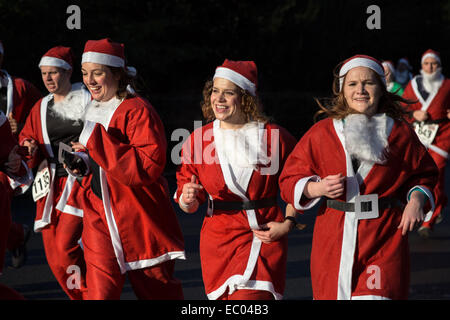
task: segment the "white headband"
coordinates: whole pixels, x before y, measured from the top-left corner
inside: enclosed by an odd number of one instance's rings
[[[439,64],[441,64],[441,60],[440,60],[439,56],[434,53],[430,52],[431,53],[428,53],[422,56],[421,63],[422,64],[423,64],[425,59],[431,57],[435,59]]]
[[[218,67],[215,72],[213,79],[213,80],[218,77],[226,79],[233,82],[241,88],[248,91],[251,95],[255,96],[256,94],[256,88],[255,84],[239,73],[232,70],[228,68],[222,67]]]
[[[87,52],[84,52],[82,56],[82,63],[88,62],[101,64],[114,67],[125,67],[125,60],[117,56],[102,53],[90,51]]]
[[[65,61],[65,60],[54,57],[47,56],[43,56],[40,61],[39,65],[39,69],[42,66],[53,66],[62,68],[66,70],[68,70],[72,69],[71,65]]]
[[[344,77],[347,73],[349,71],[354,68],[359,67],[366,67],[373,70],[374,71],[380,76],[384,84],[386,84],[385,75],[383,68],[376,62],[370,59],[361,57],[359,57],[350,60],[341,67],[339,74],[339,82],[340,90],[342,90],[343,83],[344,79]]]

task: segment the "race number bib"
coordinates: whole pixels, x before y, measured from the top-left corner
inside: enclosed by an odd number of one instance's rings
[[[426,146],[427,146],[431,145],[437,133],[439,126],[438,124],[426,124],[423,122],[415,122],[413,123],[415,131],[421,142]]]
[[[51,179],[50,171],[48,165],[47,160],[44,160],[40,165],[36,174],[32,189],[32,193],[33,199],[35,202],[40,199],[47,195],[50,189],[50,185]]]

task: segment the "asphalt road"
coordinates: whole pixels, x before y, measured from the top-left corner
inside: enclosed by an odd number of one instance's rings
[[[411,257],[411,276],[410,299],[435,299],[446,300],[450,299],[450,226],[449,209],[444,212],[445,219],[436,226],[430,238],[425,240],[419,237],[417,233],[413,232],[409,234]],[[7,255],[3,274],[0,278],[0,282],[15,289],[27,299],[36,300],[64,300],[68,299],[57,283],[47,264],[40,234],[34,232],[28,244],[28,258],[26,264],[20,269],[12,269],[9,253]],[[302,231],[292,231],[289,235],[289,242],[287,272],[286,276],[287,282],[284,298],[290,300],[312,300],[312,292],[310,279],[309,260],[315,214],[311,212],[307,212],[298,220],[302,223],[307,223],[307,228]],[[200,210],[196,214],[188,215],[178,209],[178,215],[185,239],[187,260],[177,260],[176,267],[176,277],[182,281],[185,299],[198,300],[206,300],[202,282],[199,253],[199,234],[203,217],[205,210]],[[34,217],[34,205],[30,197],[17,197],[14,202],[15,220],[32,226]],[[136,298],[129,283],[126,281],[121,299],[135,300]],[[171,188],[174,188],[174,176],[168,176]],[[450,173],[447,171],[447,186],[450,182]]]

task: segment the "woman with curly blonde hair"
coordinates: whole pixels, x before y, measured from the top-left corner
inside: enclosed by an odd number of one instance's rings
[[[200,241],[200,254],[205,291],[209,299],[281,299],[284,291],[287,253],[287,236],[276,237],[275,232],[282,229],[284,235],[293,225],[289,219],[285,221],[284,215],[277,203],[276,198],[278,191],[278,177],[285,160],[295,144],[295,139],[284,129],[270,122],[268,117],[263,114],[257,93],[257,69],[254,61],[234,61],[226,60],[221,66],[217,67],[212,81],[206,82],[203,92],[204,99],[201,105],[204,116],[209,123],[193,132],[184,144],[182,152],[182,163],[177,173],[177,187],[176,200],[184,212],[193,213],[197,211],[201,203],[208,201],[208,208],[201,232]],[[202,150],[201,161],[196,156]],[[276,228],[272,228],[277,221]]]

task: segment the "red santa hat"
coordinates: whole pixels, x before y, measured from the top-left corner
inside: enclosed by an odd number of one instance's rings
[[[44,54],[39,63],[39,68],[42,66],[53,66],[61,68],[68,70],[72,69],[73,65],[73,53],[70,47],[58,46],[52,48]]]
[[[101,64],[113,67],[125,67],[124,44],[114,42],[108,38],[98,40],[88,40],[85,45],[84,52],[82,56],[82,63],[88,62]]]
[[[340,69],[339,74],[339,85],[341,91],[343,86],[344,76],[352,69],[358,67],[366,67],[374,71],[378,74],[385,85],[386,85],[385,73],[381,62],[374,58],[366,55],[356,55],[344,61]]]
[[[4,48],[2,43],[0,40],[0,54],[3,55],[4,53]]]
[[[257,68],[255,62],[251,61],[233,61],[226,59],[225,60],[222,65],[217,67],[214,75],[213,79],[218,78],[223,78],[233,82],[235,84],[241,88],[249,92],[251,95],[256,96],[257,82]]]
[[[441,64],[440,55],[438,52],[431,49],[429,49],[423,53],[421,60],[421,64],[423,64],[424,60],[431,57],[432,58],[433,58],[440,64]]]

